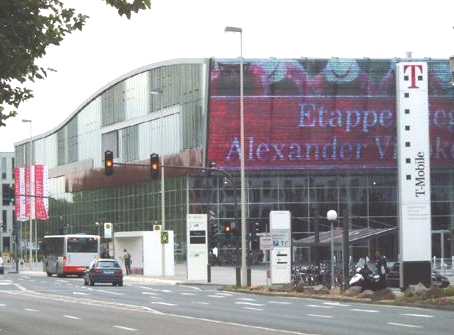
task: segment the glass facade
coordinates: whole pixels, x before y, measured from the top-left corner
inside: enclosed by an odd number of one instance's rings
[[[112,222],[116,231],[149,230],[161,221],[161,202],[160,181],[151,180],[148,169],[135,166],[116,166],[112,178],[103,175],[103,152],[111,149],[116,163],[147,163],[151,153],[159,153],[169,165],[203,166],[210,160],[233,176],[233,183],[227,183],[222,175],[204,175],[201,171],[169,170],[165,181],[166,228],[174,230],[177,259],[185,258],[186,230],[186,213],[212,213],[209,228],[212,243],[222,248],[235,248],[237,238],[223,234],[224,223],[239,223],[239,81],[237,60],[204,60],[170,62],[142,69],[117,80],[98,92],[57,129],[33,140],[33,162],[49,165],[50,203],[50,220],[39,225],[39,236],[49,233],[96,233],[95,222]],[[258,233],[268,231],[270,210],[289,210],[292,214],[293,239],[298,240],[329,229],[325,212],[334,208],[339,214],[338,226],[347,217],[351,229],[396,227],[398,223],[398,198],[395,147],[395,92],[393,60],[305,60],[259,60],[245,61],[246,166],[247,172],[247,218],[252,248],[258,249]],[[454,227],[454,112],[451,107],[454,93],[447,89],[450,76],[447,61],[430,61],[431,142],[432,148],[432,227],[434,231],[452,231]],[[367,255],[377,250],[395,260],[398,252],[397,234],[391,234],[380,238],[363,241],[352,246],[353,256]],[[25,140],[16,146],[16,161],[19,166],[28,165],[30,144]],[[295,260],[306,261],[312,256],[310,248],[295,249]],[[445,234],[444,255],[454,255],[454,239]],[[434,232],[432,255],[441,256],[439,235]]]

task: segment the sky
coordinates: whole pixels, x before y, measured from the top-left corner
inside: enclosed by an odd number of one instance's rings
[[[243,55],[247,58],[352,57],[385,58],[404,57],[409,50],[414,57],[447,58],[454,54],[454,5],[454,1],[392,0],[278,0],[152,0],[152,8],[132,16],[130,20],[118,16],[117,11],[100,0],[63,0],[64,4],[90,16],[83,30],[67,36],[61,45],[49,48],[45,57],[39,60],[39,64],[56,69],[57,73],[50,73],[47,79],[29,85],[34,91],[34,97],[21,105],[17,117],[6,122],[6,127],[0,127],[0,152],[13,151],[15,142],[30,138],[30,127],[21,119],[31,119],[33,136],[52,130],[61,124],[81,103],[106,84],[129,71],[148,64],[176,58],[239,57],[239,34],[224,33],[225,26],[240,26],[243,30]]]

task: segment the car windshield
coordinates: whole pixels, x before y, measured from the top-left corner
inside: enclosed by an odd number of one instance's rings
[[[120,268],[120,267],[117,261],[101,261],[97,263],[97,267],[100,268]]]

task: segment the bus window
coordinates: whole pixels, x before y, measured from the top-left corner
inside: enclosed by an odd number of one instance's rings
[[[76,237],[72,237],[67,239],[67,252],[70,253],[94,253],[98,252],[98,241],[96,238]]]
[[[54,237],[50,238],[45,238],[44,249],[45,255],[62,256],[63,256],[64,252],[64,238],[62,237]]]

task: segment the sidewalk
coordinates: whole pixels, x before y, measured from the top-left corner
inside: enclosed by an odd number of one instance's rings
[[[180,263],[175,265],[175,275],[168,277],[155,277],[133,274],[128,276],[124,276],[125,283],[161,284],[174,285],[182,284],[189,285],[216,285],[220,286],[231,285],[235,285],[236,279],[236,271],[235,267],[227,266],[215,266],[211,267],[211,283],[207,283],[206,281],[187,281],[187,271],[185,263]],[[19,267],[19,271],[21,274],[33,276],[47,276],[43,269],[42,263],[35,263],[31,265],[28,262]],[[252,286],[265,285],[266,283],[266,272],[267,268],[264,266],[254,266],[251,271],[251,280]],[[5,268],[5,273],[11,272],[15,271],[15,265],[12,264]]]

